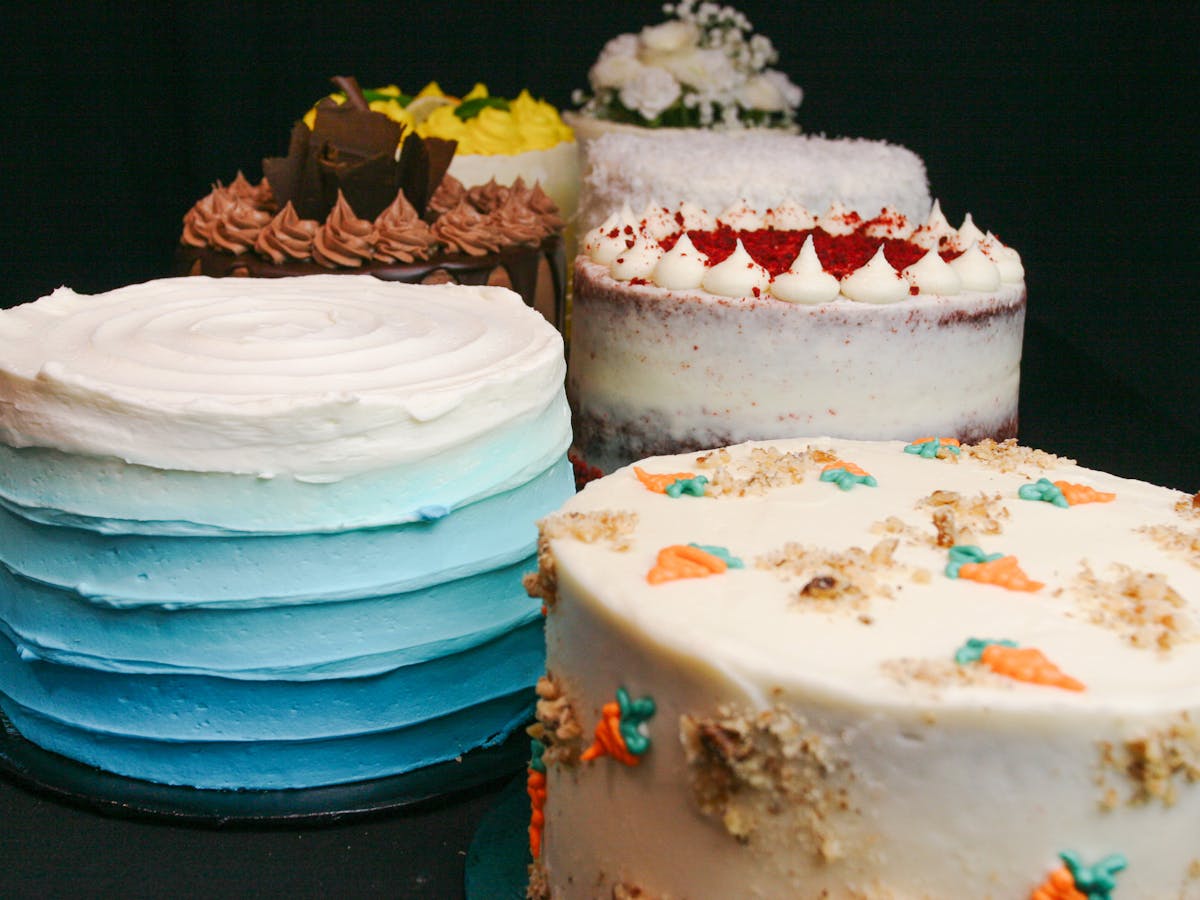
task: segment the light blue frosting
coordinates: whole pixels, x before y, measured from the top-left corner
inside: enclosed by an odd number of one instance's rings
[[[111,458],[78,456],[40,447],[16,448],[0,443],[0,504],[29,520],[116,534],[139,533],[160,535],[310,533],[384,526],[433,517],[518,487],[563,458],[571,439],[569,408],[561,391],[539,414],[516,419],[482,439],[422,459],[329,482],[302,481],[292,478],[156,469]]]
[[[53,451],[0,449],[0,490],[7,499],[0,514],[0,705],[27,738],[57,752],[123,775],[201,787],[279,788],[335,783],[404,772],[504,738],[530,714],[533,684],[544,666],[539,603],[525,595],[519,578],[535,566],[536,520],[558,508],[573,490],[572,472],[560,449],[538,469],[501,463],[501,457],[526,459],[512,433],[462,482],[426,471],[423,493],[407,470],[322,485],[149,470],[112,461],[71,459]],[[315,534],[284,528],[294,512]],[[503,470],[498,490],[481,486]],[[72,508],[68,516],[52,505],[62,499]],[[255,523],[272,534],[245,534]],[[233,508],[259,502],[251,513]]]

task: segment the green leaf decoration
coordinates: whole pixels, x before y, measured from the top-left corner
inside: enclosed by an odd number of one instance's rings
[[[510,110],[509,103],[504,97],[480,97],[465,101],[455,108],[454,114],[463,121],[467,121],[477,116],[486,108],[494,108],[506,111]]]

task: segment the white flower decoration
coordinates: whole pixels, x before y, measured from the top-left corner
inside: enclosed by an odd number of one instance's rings
[[[592,68],[589,73],[589,81],[595,90],[607,88],[620,89],[642,72],[646,68],[633,56],[602,56]]]
[[[681,85],[666,69],[644,67],[641,72],[622,87],[619,94],[621,102],[626,108],[637,112],[647,120],[653,120],[674,103],[681,96]]]
[[[739,77],[730,60],[723,52],[717,49],[689,49],[681,53],[673,54],[661,58],[657,64],[673,75],[676,80],[699,91],[727,91],[738,83]]]
[[[639,42],[646,50],[653,52],[672,53],[690,47],[697,46],[700,36],[699,30],[693,23],[676,20],[669,20],[660,24],[643,28],[639,36]]]
[[[609,57],[636,57],[640,48],[640,42],[636,34],[626,33],[617,36],[609,40],[605,45],[600,54],[600,60]]]

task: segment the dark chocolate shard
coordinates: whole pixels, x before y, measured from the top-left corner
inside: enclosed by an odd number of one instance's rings
[[[355,77],[351,76],[335,76],[330,80],[347,96],[347,104],[356,109],[363,110],[369,109],[369,104]]]
[[[339,190],[359,215],[372,220],[388,207],[401,189],[420,215],[424,215],[433,193],[447,173],[457,142],[409,135],[397,160],[397,149],[404,135],[404,127],[381,113],[370,110],[358,82],[352,76],[337,76],[333,82],[346,92],[347,102],[339,103],[328,96],[317,103],[312,130],[301,121],[293,127],[287,156],[263,159],[263,172],[281,208],[290,201],[300,218],[324,221],[335,204]]]
[[[323,179],[327,192],[332,185],[335,203],[338,188],[342,191],[347,201],[359,216],[373,221],[396,198],[396,163],[393,150],[370,158],[338,163],[337,159],[322,159]]]
[[[319,143],[332,145],[342,157],[363,159],[373,157],[381,153],[394,153],[400,142],[403,131],[402,125],[383,114],[374,111],[357,109],[347,104],[338,104],[326,97],[317,105],[312,137]]]
[[[396,188],[403,192],[420,216],[424,216],[430,200],[448,169],[458,142],[434,138],[423,139],[414,133],[405,140],[401,153]]]

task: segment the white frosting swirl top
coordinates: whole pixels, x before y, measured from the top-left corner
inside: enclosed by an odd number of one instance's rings
[[[679,225],[675,217],[669,210],[653,201],[651,202],[642,213],[641,220],[641,229],[657,240],[661,240],[679,231]]]
[[[977,243],[973,243],[966,251],[951,261],[949,265],[961,279],[963,288],[968,290],[987,291],[995,290],[1001,283],[1000,273],[997,265],[985,256]]]
[[[764,227],[780,230],[807,230],[816,227],[817,219],[807,208],[789,199],[767,210],[763,216]]]
[[[991,260],[995,263],[1000,273],[1001,281],[1005,283],[1016,283],[1024,280],[1025,271],[1019,253],[1014,249],[1003,244],[989,231],[979,243],[980,250]]]
[[[325,482],[429,457],[541,412],[561,399],[564,369],[562,340],[553,327],[509,290],[490,287],[407,285],[364,277],[320,275],[281,279],[215,279],[191,277],[151,281],[88,297],[64,287],[35,302],[0,312],[0,441],[16,447],[40,447],[97,457],[113,457],[158,469],[249,474]]]
[[[743,202],[723,212],[719,221],[696,204],[685,201],[675,211],[652,204],[636,222],[627,207],[585,236],[583,254],[607,268],[616,280],[645,279],[666,290],[701,290],[727,297],[754,297],[768,293],[779,301],[810,304],[832,302],[839,295],[856,302],[893,303],[918,294],[953,296],[963,291],[992,292],[1002,283],[1021,284],[1025,273],[1018,253],[987,232],[948,263],[941,254],[954,255],[956,242],[980,233],[969,213],[958,231],[952,228],[936,203],[925,225],[914,232],[908,218],[887,207],[870,220],[836,202],[818,219],[802,207],[788,200],[761,213]],[[780,248],[795,246],[792,236],[768,232],[811,231],[789,270],[773,276],[749,254],[738,236],[734,253],[718,263],[721,245],[711,243],[714,236],[695,233],[721,231],[743,236],[756,254],[774,253],[769,264],[776,273]],[[886,241],[907,241],[911,246],[892,253],[911,262],[900,275],[882,253]],[[861,264],[864,236],[880,249],[869,262]],[[670,253],[661,252],[667,228],[679,235]],[[819,244],[831,263],[827,273],[815,249]],[[926,249],[923,256],[912,255],[920,247]]]
[[[773,279],[770,286],[771,294],[778,299],[793,303],[814,304],[829,302],[835,299],[840,293],[840,286],[836,277],[824,271],[816,251],[812,236],[808,236],[796,258],[786,273],[782,273]]]
[[[632,246],[614,259],[610,266],[610,271],[615,280],[626,281],[636,278],[648,278],[654,270],[663,253],[658,241],[646,233],[639,231]]]
[[[851,299],[862,302],[880,304],[893,303],[909,295],[909,285],[886,260],[882,244],[869,262],[841,280],[841,292]]]
[[[688,290],[700,287],[707,267],[707,257],[695,248],[688,234],[684,232],[669,251],[659,260],[652,274],[652,279],[656,285],[668,290]]]
[[[729,207],[718,216],[718,223],[726,225],[734,230],[744,230],[748,231],[760,229],[764,227],[763,217],[743,199]]]
[[[962,280],[952,267],[943,260],[936,250],[930,249],[920,260],[904,269],[902,274],[907,281],[922,293],[952,296],[962,292]]]
[[[738,240],[734,251],[723,261],[708,268],[704,275],[702,283],[703,289],[713,294],[729,297],[750,297],[766,291],[770,282],[770,275],[763,267],[756,263]]]

